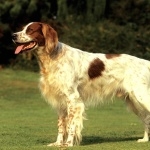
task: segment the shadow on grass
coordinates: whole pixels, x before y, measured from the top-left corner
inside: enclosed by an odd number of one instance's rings
[[[103,143],[116,142],[131,141],[135,141],[135,143],[137,139],[140,139],[137,137],[126,138],[120,137],[106,137],[92,136],[84,136],[82,141],[81,145],[87,145],[98,144]]]

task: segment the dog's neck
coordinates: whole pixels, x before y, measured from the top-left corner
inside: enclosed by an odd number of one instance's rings
[[[51,53],[50,54],[50,58],[53,59],[57,58],[57,57],[62,51],[62,43],[58,42],[58,43]]]
[[[52,63],[56,61],[53,61],[59,57],[60,54],[61,56],[62,50],[62,43],[58,42],[58,43],[52,51],[51,53],[47,53],[43,47],[40,47],[34,54],[36,57],[38,61],[39,65],[41,71],[44,72],[41,70],[47,71],[45,70],[46,68],[45,64],[46,65],[54,64]]]
[[[62,51],[62,43],[58,42],[56,46],[51,50],[52,51],[48,53],[45,49],[45,47],[40,47],[32,53],[34,53],[35,56],[36,54],[36,57],[45,56],[47,56],[51,58],[49,59],[53,59],[57,58],[57,57]]]

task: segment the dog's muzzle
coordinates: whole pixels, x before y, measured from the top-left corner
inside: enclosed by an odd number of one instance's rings
[[[12,34],[12,39],[13,41],[17,40],[17,34],[15,33]]]

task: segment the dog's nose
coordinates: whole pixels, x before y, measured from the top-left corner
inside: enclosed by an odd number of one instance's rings
[[[17,34],[15,33],[12,34],[12,39],[15,40],[17,39]]]

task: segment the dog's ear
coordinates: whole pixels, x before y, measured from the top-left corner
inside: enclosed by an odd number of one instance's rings
[[[44,36],[45,40],[45,44],[46,50],[48,53],[51,53],[56,46],[57,46],[58,42],[58,38],[57,33],[50,25],[42,23],[42,32]]]

